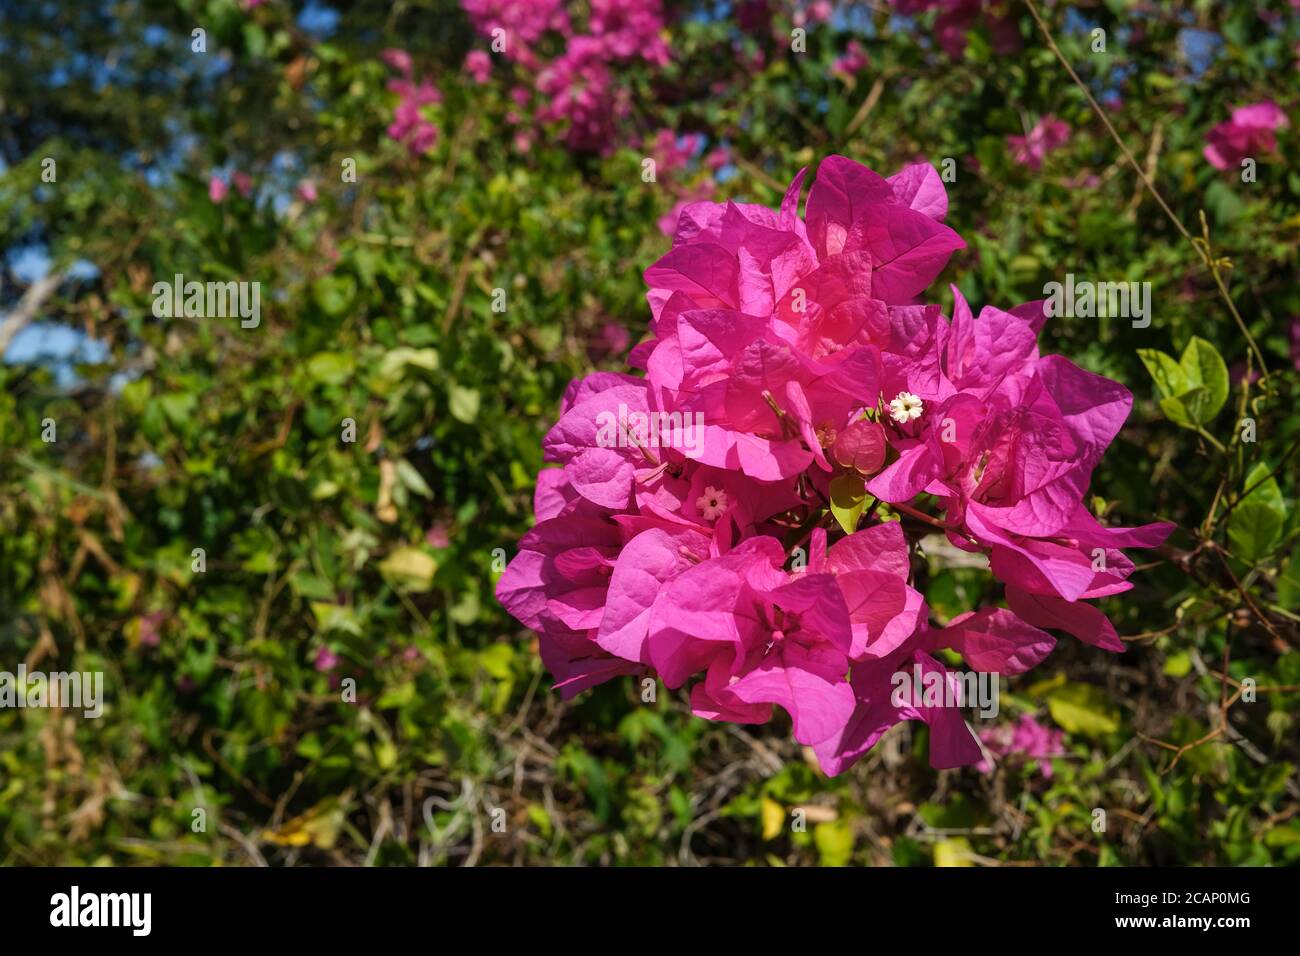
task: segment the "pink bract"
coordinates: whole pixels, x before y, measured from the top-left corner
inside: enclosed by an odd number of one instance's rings
[[[955,286],[953,316],[918,301],[965,243],[944,223],[949,200],[937,170],[921,162],[886,178],[842,156],[825,158],[800,213],[804,171],[796,176],[779,207],[698,200],[676,209],[671,248],[645,272],[651,321],[628,363],[643,374],[597,372],[570,384],[542,448],[549,467],[537,477],[534,526],[497,585],[498,598],[522,624],[538,633],[541,656],[565,696],[618,676],[651,674],[671,689],[688,685],[692,712],[709,720],[765,724],[779,707],[829,775],[845,770],[900,721],[926,722],[934,767],[974,764],[982,753],[962,714],[962,682],[939,655],[955,651],[971,669],[999,675],[1024,674],[1051,654],[1056,630],[1108,651],[1124,650],[1114,626],[1089,600],[1126,591],[1135,566],[1121,549],[1158,546],[1173,528],[1167,522],[1125,529],[1103,526],[1084,505],[1093,472],[1127,416],[1133,399],[1122,386],[1038,349],[1043,303],[973,311]],[[911,553],[918,533],[884,513],[890,504],[910,514],[925,507],[954,546],[986,558],[1009,606],[972,609],[939,628],[912,582]],[[878,506],[847,534],[832,516],[828,502],[846,488],[878,498]],[[896,698],[895,677],[904,671],[948,689],[943,703]],[[700,147],[664,132],[649,145],[670,167]]]
[[[1245,158],[1276,151],[1276,130],[1289,127],[1289,119],[1275,102],[1268,100],[1235,109],[1230,120],[1218,124],[1207,133],[1204,157],[1220,171],[1238,167]]]
[[[1047,154],[1062,146],[1069,138],[1072,129],[1063,121],[1053,116],[1045,116],[1034,126],[1026,136],[1015,135],[1007,137],[1007,142],[1015,162],[1035,171],[1040,170]]]

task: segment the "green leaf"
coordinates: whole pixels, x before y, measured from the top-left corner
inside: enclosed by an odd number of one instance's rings
[[[431,589],[433,578],[438,566],[437,560],[421,549],[410,547],[403,547],[395,550],[378,565],[381,574],[394,585],[410,592],[425,592]]]
[[[1161,399],[1159,403],[1161,409],[1170,421],[1182,427],[1193,429],[1197,428],[1195,408],[1204,406],[1208,400],[1208,390],[1204,388],[1196,388],[1182,394],[1181,396]]]
[[[319,629],[323,632],[335,630],[357,636],[361,635],[361,628],[356,615],[352,608],[332,603],[321,601],[311,601],[311,609],[316,619]]]
[[[761,800],[762,839],[766,841],[773,839],[781,833],[785,824],[786,812],[783,806],[765,795]]]
[[[841,867],[849,864],[853,852],[854,838],[851,825],[844,819],[819,823],[814,827],[813,838],[819,854],[821,865],[831,867]]]
[[[173,426],[180,428],[188,422],[198,403],[196,395],[188,392],[167,393],[159,397],[158,401],[164,413]]]
[[[1194,335],[1177,363],[1171,356],[1154,349],[1140,349],[1137,354],[1152,377],[1161,398],[1160,407],[1168,419],[1178,425],[1194,430],[1212,420],[1223,407],[1229,392],[1228,372],[1221,356],[1209,342]]]
[[[1244,500],[1231,514],[1228,525],[1228,535],[1233,553],[1236,557],[1249,563],[1253,563],[1268,555],[1281,534],[1283,516],[1271,505],[1263,501],[1253,500]]]
[[[1230,186],[1221,179],[1216,178],[1207,189],[1205,195],[1205,208],[1210,211],[1217,226],[1225,226],[1237,218],[1244,206],[1241,200]]]
[[[975,865],[972,856],[972,849],[968,840],[962,837],[941,840],[935,844],[933,854],[934,867],[971,867]]]
[[[1189,387],[1184,371],[1177,361],[1167,354],[1155,349],[1138,349],[1137,354],[1152,377],[1159,393],[1164,398],[1172,398],[1187,391]]]
[[[1283,521],[1287,513],[1287,507],[1280,488],[1275,478],[1271,476],[1272,469],[1264,462],[1258,462],[1251,469],[1243,483],[1243,491],[1247,492],[1243,498],[1242,502],[1260,502],[1274,509]]]
[[[243,35],[247,53],[252,57],[261,59],[265,54],[269,43],[265,32],[260,25],[252,22],[246,22],[243,27]]]
[[[870,496],[866,493],[864,483],[861,477],[850,475],[841,475],[830,482],[831,501],[830,506],[831,511],[837,521],[846,533],[851,534],[855,531]]]
[[[472,388],[465,388],[452,383],[449,390],[449,407],[452,415],[459,421],[470,424],[476,420],[480,406],[480,395],[478,391]]]
[[[411,492],[426,498],[433,498],[433,492],[418,470],[404,458],[399,458],[396,465],[396,474],[403,485]]]
[[[321,352],[312,356],[306,363],[307,373],[313,381],[328,385],[342,385],[350,378],[354,367],[354,360],[351,355],[339,352]]]
[[[377,375],[380,382],[385,385],[394,385],[408,366],[430,371],[437,371],[440,365],[440,357],[438,351],[432,348],[419,349],[400,346],[385,353],[380,363]]]
[[[1192,668],[1192,662],[1189,653],[1181,651],[1170,655],[1166,660],[1163,669],[1163,673],[1174,678],[1180,678],[1186,676]]]
[[[356,293],[356,282],[350,275],[328,275],[318,278],[313,284],[312,290],[315,303],[330,317],[341,317],[351,305]]]
[[[1120,726],[1117,711],[1105,693],[1092,685],[1077,683],[1067,683],[1051,691],[1048,700],[1049,710],[1054,721],[1069,733],[1076,733],[1091,737],[1096,737],[1115,732]]]
[[[1179,364],[1190,388],[1204,387],[1209,393],[1193,411],[1195,422],[1200,425],[1208,423],[1219,413],[1227,399],[1229,392],[1229,378],[1226,364],[1217,350],[1210,342],[1193,335],[1180,359]]]
[[[1277,583],[1277,599],[1279,604],[1286,609],[1293,611],[1300,610],[1300,548],[1295,548],[1292,553],[1290,560],[1280,574]]]

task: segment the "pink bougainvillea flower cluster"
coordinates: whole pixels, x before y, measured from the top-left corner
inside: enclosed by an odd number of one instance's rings
[[[486,52],[476,48],[468,53],[465,60],[466,71],[470,74],[475,83],[482,85],[489,81],[491,74],[491,56]]]
[[[1061,147],[1068,141],[1071,131],[1070,125],[1054,116],[1049,115],[1041,118],[1026,136],[1014,135],[1006,137],[1013,161],[1034,171],[1040,170],[1048,153]]]
[[[438,128],[425,117],[422,111],[424,107],[442,102],[441,93],[429,79],[415,82],[412,60],[406,51],[398,49],[387,49],[380,56],[399,75],[388,82],[387,88],[399,96],[393,119],[387,129],[388,136],[406,147],[410,155],[419,156],[429,151],[437,142]]]
[[[802,171],[777,209],[747,203],[695,201],[680,209],[671,249],[647,271],[650,334],[628,356],[637,374],[601,371],[571,383],[543,446],[548,467],[537,478],[534,525],[498,583],[498,598],[518,620],[538,633],[541,655],[565,697],[620,675],[654,675],[670,689],[688,685],[691,708],[704,719],[766,723],[777,706],[791,717],[794,739],[813,749],[826,773],[836,774],[867,752],[887,729],[905,720],[929,724],[932,763],[940,768],[976,763],[982,754],[961,713],[961,681],[936,652],[952,649],[979,673],[1020,674],[1044,660],[1060,631],[1108,651],[1124,649],[1109,619],[1088,600],[1126,591],[1134,565],[1121,548],[1156,546],[1173,527],[1107,528],[1083,505],[1092,473],[1133,402],[1123,386],[1038,350],[1043,304],[973,312],[958,292],[951,318],[919,300],[964,243],[944,222],[949,199],[935,168],[912,164],[888,179],[841,156],[822,162],[801,215]],[[943,531],[954,546],[984,557],[1005,588],[1005,607],[981,607],[934,627],[923,595],[913,587],[909,550],[918,532],[896,520],[904,513]],[[917,700],[892,694],[900,671],[953,692]],[[848,523],[830,505],[844,491],[877,503]]]
[[[998,760],[1013,758],[1035,763],[1040,774],[1049,779],[1054,775],[1050,758],[1063,755],[1065,751],[1063,732],[1046,727],[1032,715],[1024,714],[1015,722],[985,729],[980,732],[980,738],[989,755],[975,765],[982,773],[992,773],[993,766],[988,757]]]
[[[1216,169],[1225,170],[1239,167],[1244,159],[1274,152],[1276,148],[1276,131],[1289,126],[1289,120],[1281,108],[1270,100],[1234,109],[1230,120],[1218,124],[1207,133],[1203,155]]]
[[[865,50],[857,40],[850,40],[844,53],[834,60],[831,67],[831,73],[843,79],[851,79],[868,66],[869,60]]]
[[[632,113],[632,93],[618,68],[639,60],[653,67],[663,67],[670,62],[670,49],[665,39],[665,21],[661,0],[591,0],[585,25],[575,25],[560,0],[460,0],[478,33],[492,42],[493,50],[518,67],[517,78],[527,81],[516,90],[537,90],[535,117],[541,124],[556,124],[569,148],[604,152],[612,147],[617,129]],[[465,64],[477,83],[487,82],[491,62],[471,54]],[[549,58],[541,51],[543,36],[556,33],[563,43],[561,53]],[[531,136],[522,130],[514,139],[522,150],[531,146]],[[515,104],[522,110],[531,98],[526,96]],[[521,125],[524,116],[515,112],[511,117]]]

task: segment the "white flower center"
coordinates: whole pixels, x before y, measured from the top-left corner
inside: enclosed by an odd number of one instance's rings
[[[920,417],[924,410],[923,402],[917,395],[903,390],[889,403],[890,415],[896,422],[903,424]]]
[[[721,517],[726,511],[729,503],[727,493],[711,486],[707,486],[702,494],[696,501],[696,505],[705,519],[711,521]]]

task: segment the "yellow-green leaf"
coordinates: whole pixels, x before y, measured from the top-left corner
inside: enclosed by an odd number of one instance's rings
[[[786,813],[782,805],[767,797],[762,797],[761,805],[762,836],[764,840],[770,840],[776,837],[782,830],[784,826]]]
[[[436,559],[418,548],[403,547],[395,550],[378,565],[380,572],[390,583],[407,591],[422,592],[430,590],[433,578],[438,566]]]
[[[934,866],[939,867],[971,867],[975,865],[972,856],[972,849],[967,839],[958,837],[942,840],[936,843],[933,850]]]
[[[1076,683],[1067,683],[1051,691],[1048,700],[1049,710],[1054,721],[1069,733],[1078,733],[1092,737],[1101,736],[1116,731],[1119,727],[1119,718],[1115,708],[1103,691],[1091,685]]]
[[[819,854],[820,861],[823,866],[834,867],[846,866],[850,862],[854,845],[854,837],[851,825],[845,819],[816,824],[812,835]]]
[[[858,523],[870,496],[866,493],[864,483],[861,477],[850,475],[841,475],[830,482],[831,503],[830,508],[834,517],[846,533],[852,534],[857,528]]]

